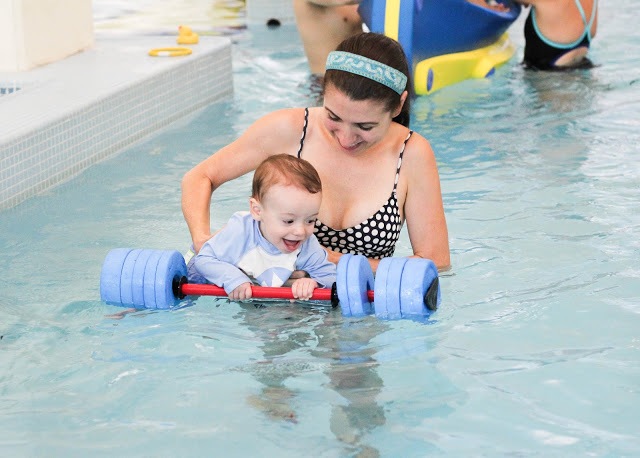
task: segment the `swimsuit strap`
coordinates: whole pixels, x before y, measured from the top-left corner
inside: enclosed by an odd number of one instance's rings
[[[585,25],[585,31],[578,39],[571,43],[566,44],[562,43],[558,43],[548,39],[541,32],[538,27],[535,11],[535,8],[532,8],[530,15],[532,19],[532,23],[536,33],[540,39],[542,41],[548,45],[560,49],[572,49],[578,46],[585,36],[585,34],[588,38],[589,42],[591,42],[591,27],[596,16],[597,0],[594,0],[592,11],[591,20],[587,23],[586,15],[582,6],[579,0],[574,0],[582,18],[583,22]]]
[[[396,194],[396,190],[399,179],[399,175],[403,157],[404,152],[408,141],[412,135],[413,131],[411,129],[403,143],[403,146],[398,159],[397,168],[394,184],[393,189],[393,194]]]
[[[301,154],[303,147],[305,138],[308,124],[308,120],[309,110],[308,108],[305,108],[304,124],[303,127],[302,136],[301,136],[299,149],[297,153],[297,157],[301,159]]]
[[[591,28],[595,19],[597,10],[597,0],[594,0],[592,7],[591,19],[587,22],[586,14],[581,4],[580,0],[575,0],[577,6],[581,15],[583,22],[585,25],[589,41],[590,43],[592,39],[591,34]]]

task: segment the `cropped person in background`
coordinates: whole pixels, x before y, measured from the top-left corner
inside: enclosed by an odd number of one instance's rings
[[[590,68],[594,65],[587,55],[592,39],[596,36],[597,28],[597,0],[515,0],[531,9],[524,25],[525,48],[523,63],[527,68],[538,70],[563,70],[577,68]]]
[[[293,0],[293,4],[297,27],[312,74],[319,77],[323,76],[325,69],[325,62],[329,52],[335,49],[337,45],[345,39],[355,34],[363,31],[363,22],[358,12],[358,5],[361,0]],[[498,12],[509,12],[509,7],[495,0],[466,0],[471,3]]]
[[[293,4],[297,27],[312,74],[321,77],[325,70],[325,62],[329,52],[333,50],[345,39],[364,30],[361,18],[357,11],[359,0],[293,0]]]

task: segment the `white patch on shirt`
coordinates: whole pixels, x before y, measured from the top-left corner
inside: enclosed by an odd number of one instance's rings
[[[270,282],[263,281],[261,286],[282,286],[287,279],[282,279],[274,272],[270,281]]]
[[[276,267],[280,267],[286,269],[292,273],[295,269],[295,265],[300,248],[291,253],[279,253],[274,255],[267,252],[258,245],[244,254],[236,265],[251,277],[256,278],[269,269]],[[282,285],[289,278],[281,279],[274,274],[274,281],[276,278],[281,281],[272,283],[272,285]]]

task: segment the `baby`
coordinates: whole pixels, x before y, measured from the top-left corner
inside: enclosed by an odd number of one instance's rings
[[[270,156],[254,172],[251,198],[249,200],[250,212],[236,212],[224,227],[215,234],[188,263],[188,278],[191,283],[210,283],[223,287],[231,300],[241,300],[250,299],[252,295],[251,285],[282,287],[294,271],[304,271],[308,276],[295,279],[291,285],[293,296],[297,299],[308,300],[316,287],[330,287],[336,280],[336,265],[327,260],[327,254],[313,234],[314,226],[321,203],[321,181],[315,168],[308,161],[286,154]]]

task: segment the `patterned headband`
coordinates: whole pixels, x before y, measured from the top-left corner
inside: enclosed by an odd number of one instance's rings
[[[329,53],[326,63],[326,70],[339,70],[362,76],[378,82],[390,88],[399,94],[405,90],[407,82],[407,76],[401,72],[387,65],[360,55],[341,51],[334,51]]]

